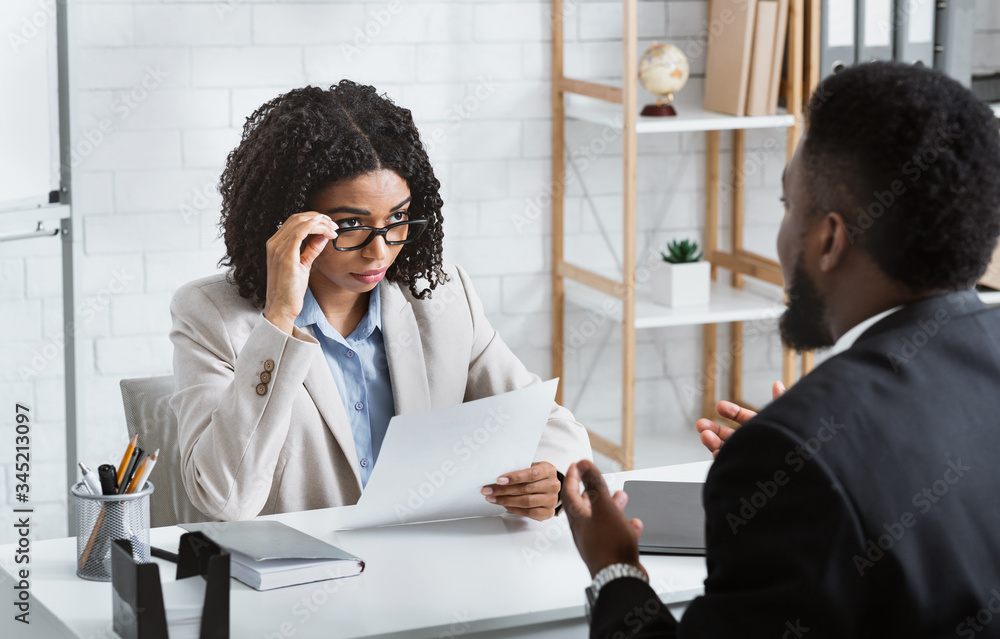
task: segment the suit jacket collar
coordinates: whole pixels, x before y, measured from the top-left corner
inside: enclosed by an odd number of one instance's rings
[[[855,345],[862,344],[867,340],[883,333],[922,321],[927,322],[934,321],[942,324],[954,318],[972,313],[986,308],[985,304],[981,301],[976,291],[971,289],[934,296],[911,303],[874,324],[857,339]]]
[[[427,373],[418,325],[410,302],[403,293],[398,284],[383,281],[380,287],[382,310],[382,327],[383,337],[392,385],[396,414],[424,411],[432,408]]]

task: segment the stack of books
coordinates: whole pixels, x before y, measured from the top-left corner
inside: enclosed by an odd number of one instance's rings
[[[704,109],[737,116],[754,116],[775,115],[777,111],[786,38],[789,9],[789,0],[710,0],[709,25],[719,25],[709,31],[706,66]]]

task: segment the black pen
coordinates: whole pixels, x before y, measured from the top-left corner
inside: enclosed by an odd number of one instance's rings
[[[144,450],[137,446],[133,451],[132,456],[129,462],[124,476],[117,489],[117,494],[124,494],[138,465],[140,457],[144,454]]]
[[[112,495],[117,494],[118,487],[116,473],[116,468],[110,464],[103,464],[98,467],[98,472],[103,495]]]

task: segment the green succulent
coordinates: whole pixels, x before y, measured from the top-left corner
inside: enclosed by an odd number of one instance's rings
[[[661,252],[662,259],[667,262],[678,264],[696,262],[700,260],[703,252],[699,252],[698,242],[690,240],[683,240],[679,242],[675,240],[670,242],[667,246],[668,253]]]

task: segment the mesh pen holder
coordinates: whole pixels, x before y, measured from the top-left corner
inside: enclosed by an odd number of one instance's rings
[[[130,494],[112,495],[94,495],[80,482],[72,487],[71,491],[77,502],[77,576],[84,579],[98,581],[111,581],[111,553],[112,541],[118,539],[129,539],[132,544],[134,560],[139,563],[149,562],[150,543],[149,538],[150,529],[149,498],[154,489],[153,483],[147,481],[143,489]]]

